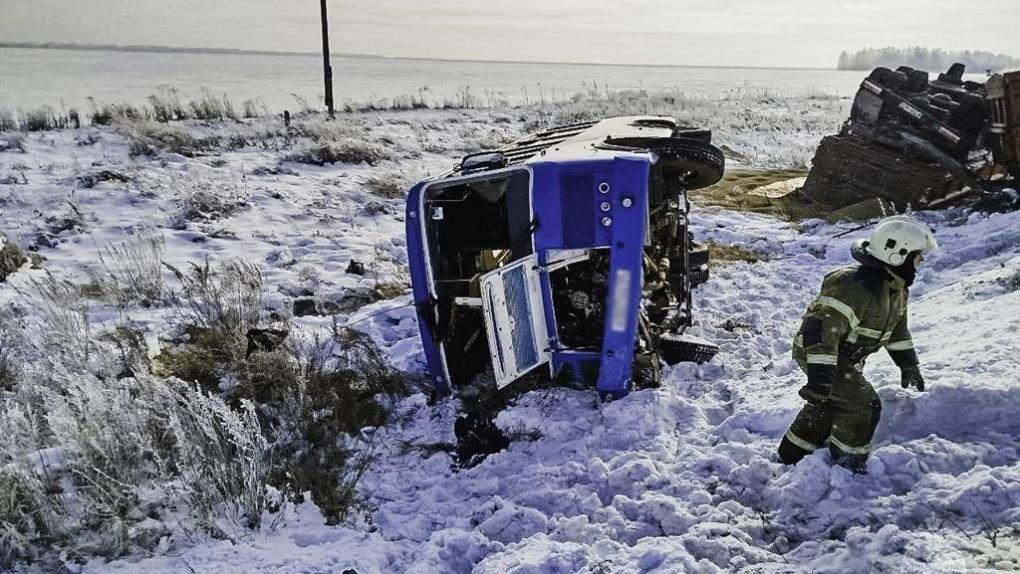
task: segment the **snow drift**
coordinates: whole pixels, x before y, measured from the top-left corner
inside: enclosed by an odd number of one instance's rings
[[[893,362],[876,354],[865,370],[885,404],[867,476],[853,476],[820,452],[789,468],[773,461],[777,442],[801,404],[796,392],[804,380],[790,357],[791,335],[825,271],[850,262],[849,246],[863,231],[836,238],[843,229],[812,220],[796,224],[712,207],[694,209],[697,237],[761,253],[760,261],[721,264],[696,296],[700,334],[723,347],[711,365],[681,364],[667,370],[662,388],[635,392],[625,400],[601,405],[590,391],[558,389],[530,391],[499,415],[497,423],[515,438],[510,447],[472,468],[458,469],[450,456],[456,400],[430,406],[422,393],[398,402],[391,424],[362,432],[380,457],[359,487],[367,511],[344,527],[326,527],[317,508],[307,503],[267,517],[263,530],[230,541],[167,539],[149,551],[111,563],[93,559],[80,569],[87,572],[292,572],[296,571],[419,572],[823,572],[1013,570],[1020,568],[1020,340],[1020,214],[915,213],[935,227],[941,248],[928,259],[911,294],[910,324],[930,390],[901,390]],[[406,174],[406,164],[307,166],[286,161],[287,149],[254,143],[261,126],[237,126],[240,149],[190,157],[164,151],[154,158],[127,159],[128,141],[107,129],[58,132],[27,137],[26,152],[0,153],[0,174],[18,174],[0,187],[5,233],[46,256],[45,268],[83,283],[98,259],[98,247],[153,224],[165,232],[167,261],[179,266],[208,255],[214,260],[247,259],[262,267],[272,305],[310,292],[376,340],[396,367],[416,375],[422,370],[421,349],[407,295],[352,310],[380,285],[399,281],[406,258],[398,199],[379,198],[366,183],[372,176]],[[415,149],[414,171],[439,173],[463,142],[459,133],[490,129],[497,115],[518,131],[524,121],[489,112],[429,111],[414,115],[366,115],[345,128],[400,155]],[[137,308],[129,312],[154,340],[166,333],[164,310]],[[767,149],[771,140],[735,128],[730,138],[737,149]],[[329,327],[330,316],[295,317],[294,327],[310,334]],[[84,187],[77,178],[104,169],[126,173],[130,181],[105,180]],[[352,257],[371,264],[366,277],[344,273]],[[39,272],[25,268],[11,276],[12,284]],[[180,213],[197,206],[189,223],[180,229]],[[3,286],[0,299],[6,305],[17,293]],[[200,135],[224,127],[187,126]]]

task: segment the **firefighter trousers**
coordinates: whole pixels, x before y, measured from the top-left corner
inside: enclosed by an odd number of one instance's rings
[[[834,461],[856,472],[864,472],[867,458],[871,450],[871,441],[881,416],[881,401],[871,384],[866,381],[861,372],[862,366],[840,364],[837,368],[832,389],[827,399],[816,398],[808,400],[789,428],[780,445],[779,452],[780,460],[788,464],[794,464],[828,442]]]

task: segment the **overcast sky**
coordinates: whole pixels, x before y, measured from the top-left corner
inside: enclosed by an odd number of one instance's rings
[[[333,51],[397,56],[505,60],[667,64],[834,67],[840,51],[864,47],[921,45],[935,48],[985,50],[1020,56],[1020,0],[504,0],[496,3],[467,0],[329,0]],[[318,0],[0,0],[0,41],[50,41],[303,51],[319,49]]]

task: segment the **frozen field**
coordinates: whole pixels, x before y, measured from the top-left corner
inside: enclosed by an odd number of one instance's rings
[[[591,89],[714,92],[738,89],[757,89],[781,93],[809,91],[851,96],[862,81],[859,72],[815,69],[788,69],[485,62],[336,57],[332,58],[337,102],[385,102],[401,95],[420,96],[432,105],[454,100],[467,88],[482,102],[507,101],[512,103],[561,101]],[[164,86],[176,86],[193,96],[205,88],[218,95],[226,93],[237,102],[254,97],[275,113],[302,108],[298,98],[322,106],[322,56],[310,55],[241,55],[178,53],[173,54],[27,49],[0,49],[0,108],[35,109],[40,106],[88,108],[87,97],[102,102],[125,102],[137,105]]]
[[[723,347],[711,364],[672,366],[660,389],[636,391],[624,401],[599,405],[593,393],[563,389],[528,392],[501,414],[496,423],[519,439],[473,468],[458,469],[449,455],[456,400],[428,407],[424,393],[414,393],[397,403],[391,424],[361,433],[379,458],[358,485],[365,507],[342,526],[325,526],[314,504],[289,505],[265,519],[263,529],[228,540],[191,539],[170,525],[161,541],[113,562],[60,558],[71,571],[98,572],[548,572],[950,572],[1020,570],[1020,233],[1020,213],[987,215],[959,211],[917,214],[935,228],[941,249],[927,260],[912,294],[911,324],[929,391],[902,390],[892,361],[876,354],[865,371],[885,404],[867,476],[853,476],[820,452],[791,469],[774,462],[777,442],[802,403],[795,392],[804,382],[790,355],[791,335],[825,271],[849,262],[849,246],[864,230],[835,238],[844,229],[815,221],[796,223],[695,205],[693,219],[697,238],[755,251],[760,261],[721,263],[695,297],[697,331]],[[542,124],[606,114],[661,112],[710,128],[745,168],[805,167],[820,137],[835,130],[846,113],[847,100],[816,96],[784,97],[750,92],[722,97],[611,97],[530,109],[380,112],[346,115],[329,124],[314,116],[299,117],[289,131],[277,119],[161,125],[138,121],[111,127],[0,135],[0,233],[45,258],[39,271],[26,266],[0,285],[0,304],[37,320],[30,284],[47,273],[83,286],[102,274],[103,249],[155,231],[165,240],[165,260],[180,269],[190,262],[245,260],[262,270],[269,309],[288,310],[296,298],[312,298],[331,312],[290,319],[297,336],[327,332],[335,316],[373,337],[393,365],[413,376],[421,373],[423,359],[407,291],[401,191],[413,180],[444,172],[463,154],[500,144]],[[169,308],[90,301],[90,322],[97,333],[129,322],[143,329],[152,354],[173,335]],[[345,271],[353,258],[366,264],[365,276]],[[306,162],[329,155],[342,161],[323,165]]]

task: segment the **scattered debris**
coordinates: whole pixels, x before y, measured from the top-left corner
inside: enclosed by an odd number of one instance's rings
[[[301,298],[293,300],[293,316],[298,317],[313,316],[319,314],[319,306],[318,301],[314,298]]]
[[[771,198],[779,198],[784,197],[796,191],[802,187],[808,178],[805,177],[798,177],[779,181],[755,188],[747,192],[750,195]]]
[[[254,176],[283,175],[297,176],[300,175],[297,171],[282,165],[277,165],[273,166],[260,166],[253,169],[250,173]]]
[[[71,201],[65,202],[70,210],[67,214],[60,216],[48,216],[45,220],[47,232],[53,236],[57,236],[64,232],[73,231],[81,233],[87,229],[84,215],[77,204]]]
[[[510,441],[492,419],[475,411],[469,411],[459,415],[455,422],[454,431],[457,438],[456,456],[459,464],[463,467],[473,467],[490,455],[501,451],[510,445]]]
[[[110,170],[102,170],[96,173],[80,175],[76,178],[80,186],[87,189],[92,189],[99,183],[107,181],[114,181],[122,183],[126,183],[130,181],[130,177],[118,172]]]
[[[369,201],[363,205],[363,213],[368,216],[375,216],[389,213],[390,210],[388,206],[383,203],[376,201]]]
[[[352,259],[349,263],[346,269],[347,273],[361,276],[365,275],[366,271],[364,263],[357,260]]]
[[[727,318],[719,327],[729,332],[733,332],[739,330],[744,330],[751,329],[752,325],[736,320],[732,318]]]
[[[267,352],[272,351],[282,344],[289,334],[289,330],[268,328],[267,329],[251,328],[245,334],[247,345],[245,357],[248,358],[256,351],[263,351]]]

